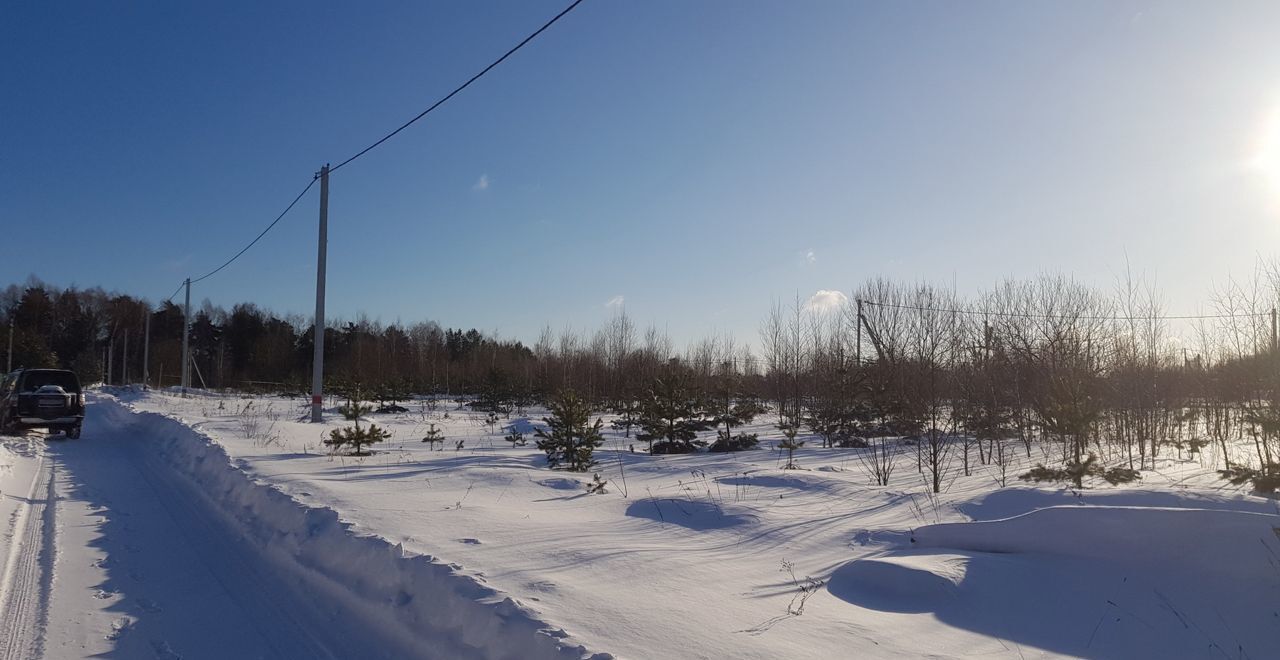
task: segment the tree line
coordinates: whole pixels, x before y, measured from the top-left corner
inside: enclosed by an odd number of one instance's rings
[[[1122,479],[1169,454],[1206,456],[1231,478],[1265,483],[1275,477],[1280,456],[1280,354],[1276,351],[1274,306],[1280,298],[1280,270],[1265,262],[1246,280],[1229,280],[1212,291],[1203,317],[1173,323],[1155,286],[1126,274],[1110,292],[1054,274],[1004,282],[969,299],[946,287],[871,279],[838,300],[776,302],[761,324],[757,353],[728,335],[699,339],[680,352],[656,327],[641,331],[623,311],[591,334],[545,327],[532,345],[428,322],[386,325],[363,318],[326,327],[326,389],[357,386],[374,396],[393,398],[413,393],[469,396],[484,410],[509,413],[571,390],[592,410],[616,412],[614,425],[655,453],[692,450],[707,445],[722,451],[754,447],[755,436],[734,431],[766,409],[776,411],[782,447],[795,448],[805,440],[827,447],[856,447],[872,480],[887,484],[905,438],[917,470],[937,492],[979,465],[995,466],[1003,481],[1014,451],[1031,457],[1033,445],[1057,447],[1038,477],[1079,482],[1087,474]],[[166,302],[155,308],[142,299],[95,289],[61,289],[34,280],[0,291],[0,318],[14,325],[14,365],[74,368],[86,382],[141,381],[144,331],[151,317],[147,371],[152,386],[176,384],[183,329],[181,308]],[[205,303],[193,315],[190,339],[195,383],[208,386],[302,393],[309,382],[313,329],[306,317],[282,317],[247,302],[227,310]],[[714,429],[715,441],[699,440]]]

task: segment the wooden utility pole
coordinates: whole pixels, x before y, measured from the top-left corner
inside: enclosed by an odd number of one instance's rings
[[[312,413],[311,420],[314,424],[322,422],[323,384],[323,367],[325,324],[325,290],[326,278],[328,203],[329,185],[329,165],[325,164],[319,174],[321,185],[320,194],[317,269],[316,302],[313,329]]]

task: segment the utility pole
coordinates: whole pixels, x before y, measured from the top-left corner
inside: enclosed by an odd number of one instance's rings
[[[329,183],[329,165],[325,164],[319,174],[321,185],[320,192],[316,300],[313,334],[312,410],[311,419],[313,423],[322,423],[324,338],[325,334],[325,288],[326,278],[328,203]]]
[[[142,370],[142,377],[144,389],[149,387],[149,344],[151,311],[149,305],[144,315],[144,352]]]
[[[112,383],[111,379],[114,373],[113,365],[114,355],[114,328],[109,339],[107,350],[107,360],[106,385],[111,385]]]
[[[184,308],[184,331],[182,345],[182,362],[180,384],[181,392],[185,397],[189,383],[189,346],[190,324],[190,278],[187,278],[184,282],[186,292]]]
[[[11,313],[8,342],[8,353],[6,373],[13,372],[13,341],[15,324],[15,320]]]
[[[123,344],[122,366],[121,379],[121,385],[129,385],[127,368],[128,364],[128,329],[124,329]]]

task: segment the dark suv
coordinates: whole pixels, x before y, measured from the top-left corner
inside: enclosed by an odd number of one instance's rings
[[[47,369],[20,369],[9,374],[0,381],[0,431],[11,432],[33,428],[42,428],[64,432],[69,439],[79,438],[84,417],[85,404],[84,397],[77,375],[72,371]]]

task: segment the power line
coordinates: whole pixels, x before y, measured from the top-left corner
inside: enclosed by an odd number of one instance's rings
[[[185,285],[185,279],[184,282],[179,284],[177,288],[170,296],[165,299],[166,303],[171,301],[182,289]]]
[[[861,300],[863,304],[886,308],[891,308],[917,311],[1013,318],[1044,319],[1113,320],[1125,321],[1160,320],[1189,320],[1237,318],[1252,318],[1269,316],[1270,312],[1229,314],[1184,315],[1174,316],[1102,316],[1096,315],[1042,314],[955,309],[896,304],[867,300]]]
[[[273,228],[301,200],[314,184],[318,177],[316,174],[307,185],[271,223],[243,248],[220,266],[198,278],[191,279],[190,283],[194,284],[210,277],[227,267],[251,248]],[[169,303],[182,289],[188,283],[185,279],[172,294],[164,301]]]
[[[328,170],[333,172],[369,152],[424,117],[459,93],[500,64],[578,6],[584,0],[575,1],[486,67],[448,94],[408,121],[362,150]],[[261,232],[243,248],[220,266],[201,276],[190,280],[192,284],[202,281],[216,274],[231,264],[251,248],[285,216],[310,189],[318,178],[317,174],[282,212]],[[183,282],[165,301],[171,301],[187,282]]]
[[[448,94],[408,121],[362,150],[331,168],[330,173],[334,172],[380,145],[406,128],[413,124],[462,91],[487,73],[535,38],[579,5],[584,0],[575,0],[574,2],[485,68]]]
[[[315,176],[307,185],[272,222],[247,245],[228,260],[218,267],[202,276],[191,280],[192,284],[197,283],[217,273],[229,265],[241,256],[255,244],[279,222],[302,198],[310,189],[314,184],[318,176]]]

